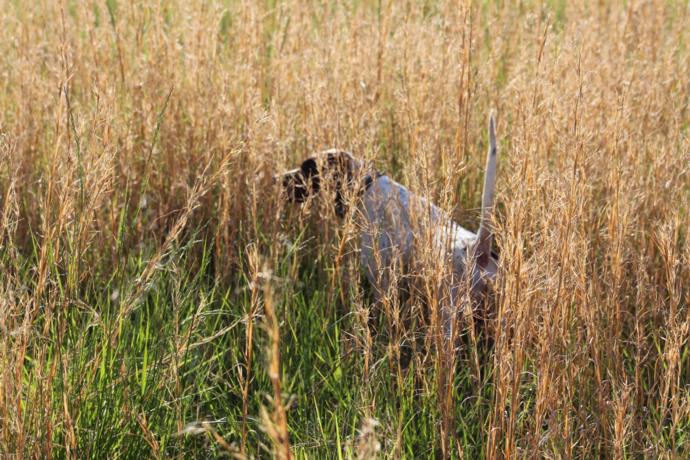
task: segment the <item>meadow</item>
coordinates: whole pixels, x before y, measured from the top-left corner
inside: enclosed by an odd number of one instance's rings
[[[690,7],[687,1],[566,2],[562,0],[531,1],[359,0],[165,1],[1,0],[0,13],[0,458],[671,458],[690,458]],[[496,115],[500,154],[494,228],[501,266],[490,317],[478,328],[470,311],[463,312],[461,335],[454,349],[440,337],[432,303],[392,294],[376,306],[359,265],[357,227],[352,217],[342,222],[322,200],[303,207],[285,205],[271,177],[319,149],[345,148],[450,212],[459,224],[477,229],[490,111]]]

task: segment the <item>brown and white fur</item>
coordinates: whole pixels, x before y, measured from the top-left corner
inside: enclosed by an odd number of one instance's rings
[[[480,298],[486,293],[488,285],[496,279],[497,261],[492,254],[493,235],[490,222],[494,202],[497,150],[493,115],[489,123],[489,142],[482,199],[481,221],[477,235],[465,229],[453,221],[446,212],[385,175],[374,173],[361,161],[348,152],[334,149],[321,152],[305,160],[300,167],[279,176],[289,201],[303,202],[326,186],[334,193],[336,214],[345,217],[348,202],[357,202],[357,216],[361,231],[361,264],[369,281],[379,295],[389,292],[395,268],[412,266],[418,256],[415,252],[420,240],[428,236],[434,251],[432,259],[449,265],[445,279],[448,285],[439,287],[439,299],[443,299],[441,309],[444,333],[451,338],[456,314],[460,308],[463,289],[468,288],[474,299]]]

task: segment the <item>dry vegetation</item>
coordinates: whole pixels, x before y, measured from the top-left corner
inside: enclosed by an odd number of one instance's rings
[[[686,2],[631,1],[614,5],[555,1],[525,3],[418,1],[150,2],[0,1],[0,405],[0,457],[204,457],[228,452],[240,457],[353,457],[688,458],[690,454],[690,110],[690,10]],[[500,142],[497,231],[502,266],[490,341],[466,323],[455,353],[447,351],[421,301],[392,299],[375,309],[360,276],[353,225],[341,226],[326,208],[326,226],[307,209],[283,209],[270,176],[314,150],[339,145],[371,160],[394,178],[451,210],[460,224],[477,228],[488,112],[496,109]]]

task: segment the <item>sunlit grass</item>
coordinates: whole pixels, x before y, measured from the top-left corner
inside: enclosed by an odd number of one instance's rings
[[[687,458],[690,454],[690,208],[688,5],[679,2],[618,4],[556,1],[520,3],[423,1],[95,2],[0,2],[0,82],[0,457],[188,457],[405,458]],[[449,211],[466,228],[477,229],[488,116],[492,108],[497,116],[500,156],[496,229],[501,268],[492,315],[484,330],[473,330],[466,315],[455,354],[437,336],[428,299],[415,293],[375,305],[358,263],[356,220],[339,221],[323,199],[306,208],[285,207],[270,177],[284,168],[296,166],[310,151],[336,146],[348,149]]]

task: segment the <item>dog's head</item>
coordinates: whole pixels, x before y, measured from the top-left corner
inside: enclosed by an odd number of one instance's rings
[[[304,203],[310,196],[314,196],[324,189],[331,192],[335,199],[335,212],[340,217],[344,217],[347,211],[347,205],[348,193],[356,184],[362,169],[362,163],[347,151],[332,149],[314,155],[303,161],[300,167],[286,172],[276,177],[282,185],[287,200],[291,202]]]

